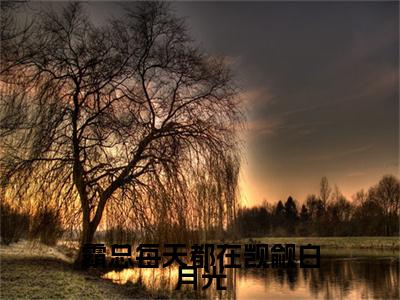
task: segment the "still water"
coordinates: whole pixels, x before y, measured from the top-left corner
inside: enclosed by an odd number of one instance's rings
[[[222,283],[227,287],[227,291],[217,291],[215,284],[197,297],[202,297],[224,299],[399,299],[399,259],[397,255],[391,256],[377,256],[373,257],[363,256],[358,257],[350,255],[345,256],[325,257],[321,256],[321,267],[317,269],[303,269],[298,267],[290,269],[266,269],[262,270],[250,269],[237,269],[225,270],[227,277]],[[135,283],[139,282],[152,291],[158,291],[173,298],[186,297],[190,294],[180,291],[180,292],[174,290],[178,281],[178,268],[154,269],[143,269],[133,268],[120,271],[112,271],[105,274],[103,278],[109,279],[118,284]],[[201,278],[198,283],[206,283]]]

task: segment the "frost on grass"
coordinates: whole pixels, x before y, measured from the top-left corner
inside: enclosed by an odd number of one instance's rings
[[[74,246],[67,243],[60,243],[55,247],[50,247],[37,242],[20,241],[9,246],[0,246],[0,260],[1,264],[0,281],[0,299],[60,299],[64,298],[73,299],[115,299],[138,298],[149,298],[147,292],[142,288],[134,284],[122,286],[114,284],[110,280],[101,279],[98,274],[92,274],[88,272],[77,272],[72,268],[72,264],[75,252],[70,249]]]
[[[0,246],[0,258],[8,258],[17,256],[19,259],[28,258],[49,258],[58,259],[69,263],[72,262],[72,258],[67,254],[59,250],[63,247],[54,247],[48,246],[38,242],[32,241],[26,241],[24,240],[17,243],[14,243],[8,246]]]

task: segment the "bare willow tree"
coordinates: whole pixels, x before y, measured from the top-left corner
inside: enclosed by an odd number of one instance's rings
[[[320,185],[320,198],[325,208],[327,207],[327,203],[331,195],[332,191],[331,186],[330,188],[329,183],[327,177],[326,178],[325,176],[321,178]]]
[[[150,209],[141,201],[146,193],[148,201],[159,202],[158,208],[174,204],[176,209],[187,204],[181,195],[189,193],[196,173],[211,178],[209,159],[231,162],[225,165],[235,170],[238,166],[238,147],[235,133],[242,120],[236,89],[229,69],[224,58],[209,55],[198,49],[188,35],[183,21],[173,15],[167,4],[156,2],[140,2],[120,20],[114,20],[100,27],[93,26],[80,4],[72,3],[62,8],[61,12],[45,11],[36,17],[28,36],[12,56],[3,56],[1,64],[2,97],[10,111],[16,108],[22,117],[11,127],[3,126],[1,130],[11,129],[2,138],[1,167],[5,178],[20,190],[30,191],[31,195],[41,190],[51,191],[51,198],[67,208],[78,198],[80,204],[81,222],[81,246],[92,241],[108,202],[129,201],[138,213]],[[237,183],[237,172],[228,170],[226,179],[230,185],[228,193],[234,193]],[[76,263],[83,259],[81,250]],[[175,195],[180,201],[173,202]],[[165,199],[159,195],[168,195]]]
[[[400,209],[400,181],[395,176],[391,175],[384,175],[376,186],[370,188],[369,193],[369,198],[374,202],[380,207],[382,208],[383,218],[384,234],[390,236],[388,235],[398,234],[398,229]]]

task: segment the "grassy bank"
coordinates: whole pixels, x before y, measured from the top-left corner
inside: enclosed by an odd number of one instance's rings
[[[313,244],[321,246],[321,249],[331,250],[340,249],[351,249],[356,250],[360,249],[379,250],[383,250],[396,251],[400,250],[400,241],[399,237],[261,237],[263,238],[243,239],[239,240],[241,244],[254,242],[254,241],[262,243],[273,244],[282,243],[280,244],[292,243],[299,245]]]
[[[86,272],[79,272],[72,269],[72,258],[68,256],[68,253],[59,248],[48,247],[40,244],[34,244],[26,242],[20,242],[12,245],[0,247],[1,270],[0,281],[1,286],[0,293],[0,299],[30,299],[34,298],[39,299],[59,298],[78,299],[116,299],[139,298],[147,298],[153,296],[146,292],[138,285],[129,284],[122,286],[118,286],[107,280],[101,279],[99,275]]]

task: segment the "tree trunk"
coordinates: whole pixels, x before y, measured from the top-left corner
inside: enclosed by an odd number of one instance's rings
[[[91,222],[90,223],[88,219],[84,220],[83,221],[83,228],[80,240],[80,243],[77,257],[74,263],[74,268],[79,269],[83,269],[84,267],[84,248],[85,244],[89,244],[93,243],[94,235],[96,231],[97,227],[97,225]]]

